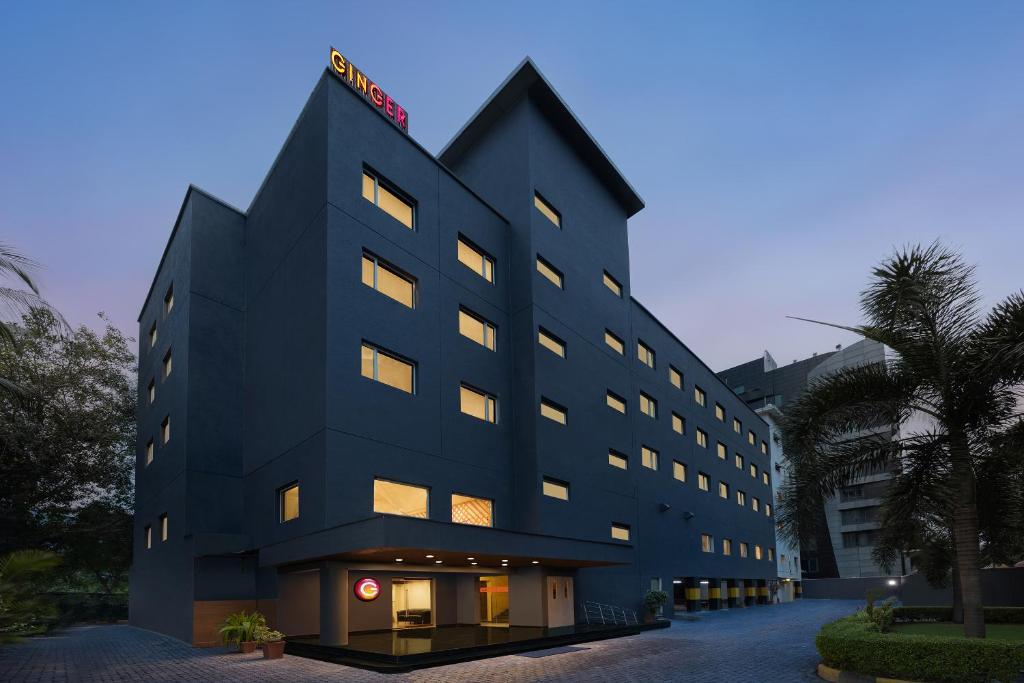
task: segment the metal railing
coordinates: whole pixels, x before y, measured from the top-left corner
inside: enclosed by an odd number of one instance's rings
[[[635,610],[628,610],[621,607],[604,604],[591,601],[583,601],[583,612],[586,624],[591,625],[637,625],[638,621]]]

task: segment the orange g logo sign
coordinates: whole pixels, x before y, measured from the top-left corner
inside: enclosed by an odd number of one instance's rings
[[[360,600],[366,602],[372,601],[378,598],[380,593],[380,585],[378,581],[372,578],[364,578],[357,581],[354,585],[354,592],[356,597]]]

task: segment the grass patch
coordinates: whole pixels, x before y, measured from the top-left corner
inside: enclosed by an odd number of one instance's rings
[[[935,622],[933,623],[920,623],[898,624],[893,625],[892,629],[895,633],[953,637],[963,637],[963,624]],[[1024,624],[987,624],[986,629],[986,639],[1024,642]]]

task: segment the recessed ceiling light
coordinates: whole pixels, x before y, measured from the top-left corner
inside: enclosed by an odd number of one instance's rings
[[[395,558],[395,562],[402,562],[403,560],[403,558]]]
[[[471,562],[471,565],[475,565],[474,566],[478,564],[478,563],[474,561],[475,562]]]
[[[431,554],[429,554],[425,556],[427,559],[433,559],[435,556]]]
[[[539,564],[539,561],[535,560],[534,561],[533,559],[532,564]]]
[[[440,564],[444,561],[440,560],[435,560],[435,564]]]
[[[475,559],[475,557],[466,557],[467,561],[474,561]]]

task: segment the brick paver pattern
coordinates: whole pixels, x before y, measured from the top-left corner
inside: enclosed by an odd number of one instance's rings
[[[484,683],[514,681],[576,681],[590,683],[652,683],[672,681],[750,683],[784,683],[818,680],[813,672],[818,660],[812,640],[821,624],[852,612],[859,606],[855,601],[801,600],[795,603],[702,613],[697,620],[674,620],[670,629],[651,631],[635,636],[581,644],[586,649],[534,658],[513,655],[420,670],[404,674],[382,674],[287,655],[281,660],[263,660],[261,654],[245,655],[220,649],[196,649],[170,637],[124,625],[81,626],[14,645],[0,646],[0,681],[7,683],[173,683],[222,681],[230,683],[375,682],[402,683]]]

